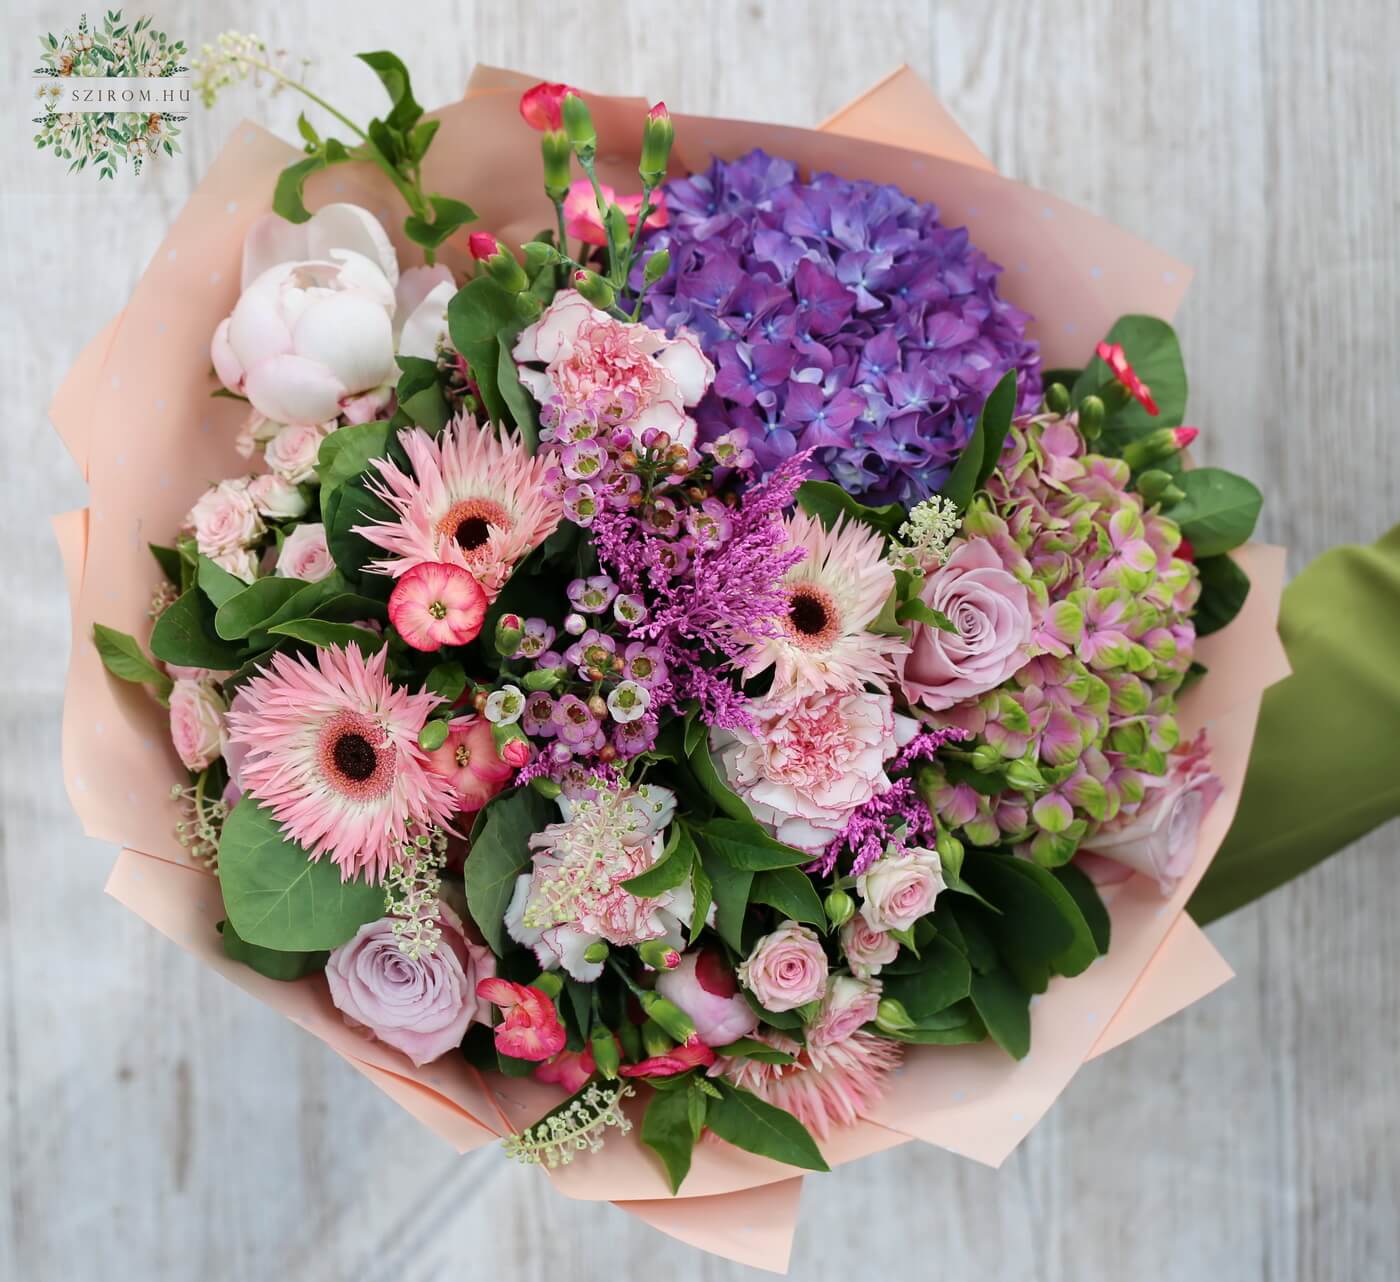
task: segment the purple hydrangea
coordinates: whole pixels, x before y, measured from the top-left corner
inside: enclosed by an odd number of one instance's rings
[[[943,226],[935,206],[918,202],[895,188],[823,174],[804,184],[791,163],[755,150],[736,162],[715,159],[707,171],[665,185],[670,224],[646,235],[646,251],[670,250],[672,267],[646,296],[645,319],[659,329],[692,329],[717,367],[715,385],[695,412],[703,440],[742,429],[763,473],[798,451],[814,450],[812,475],[824,474],[868,501],[916,502],[937,490],[966,441],[986,396],[1009,368],[1022,370],[1020,409],[1033,410],[1041,393],[1037,344],[1025,337],[1027,315],[997,295],[999,268],[971,243],[966,229]]]

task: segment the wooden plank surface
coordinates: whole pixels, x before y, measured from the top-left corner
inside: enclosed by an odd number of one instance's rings
[[[98,893],[112,852],[83,838],[62,794],[57,735],[69,621],[47,516],[83,503],[82,481],[44,420],[43,407],[80,346],[120,306],[193,182],[239,115],[256,115],[290,137],[299,102],[243,88],[188,123],[184,157],[148,177],[98,186],[32,151],[18,113],[36,37],[76,21],[79,4],[45,0],[6,14],[12,105],[0,207],[0,372],[6,553],[0,751],[0,1150],[0,1277],[18,1282],[301,1280],[399,1282],[465,1277],[731,1279],[747,1271],[679,1247],[611,1208],[569,1203],[493,1149],[459,1161],[320,1046],[204,971]],[[230,25],[312,58],[315,86],[355,116],[377,109],[378,86],[351,53],[392,46],[410,62],[421,101],[452,97],[476,59],[669,102],[675,109],[811,125],[903,60],[927,77],[1006,171],[1096,209],[1200,269],[1181,318],[1204,457],[1252,474],[1268,493],[1263,535],[1289,544],[1294,569],[1332,543],[1374,538],[1400,515],[1400,436],[1390,415],[1400,398],[1400,110],[1396,71],[1400,8],[1386,0],[1080,0],[608,3],[341,0],[331,5],[162,3],[156,25],[195,43]],[[900,1276],[1034,1280],[1375,1280],[1400,1278],[1400,938],[1394,828],[1210,932],[1240,978],[1183,1016],[1086,1068],[1050,1117],[998,1174],[928,1149],[904,1148],[807,1184],[793,1277]]]

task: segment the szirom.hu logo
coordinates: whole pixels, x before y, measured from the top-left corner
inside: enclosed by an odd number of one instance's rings
[[[127,23],[120,10],[107,12],[100,26],[92,26],[84,14],[74,30],[40,37],[41,65],[35,68],[36,95],[45,113],[33,119],[39,127],[33,141],[68,163],[69,173],[92,166],[101,178],[112,178],[123,164],[138,174],[149,159],[179,154],[179,126],[187,117],[191,98],[185,44],[153,28],[148,15]]]

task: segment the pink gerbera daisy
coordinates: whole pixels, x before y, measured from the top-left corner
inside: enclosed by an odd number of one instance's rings
[[[403,844],[427,827],[447,824],[458,810],[458,797],[450,781],[430,771],[416,738],[440,698],[430,693],[412,693],[391,683],[384,674],[385,649],[366,659],[356,646],[318,648],[314,661],[280,653],[239,691],[240,709],[228,713],[231,739],[249,750],[241,770],[241,784],[274,814],[288,836],[306,848],[314,860],[328,854],[347,880],[363,872],[367,881],[376,882],[399,857]]]
[[[883,1092],[886,1077],[903,1059],[903,1047],[899,1042],[862,1030],[819,1048],[808,1047],[772,1029],[753,1035],[777,1049],[797,1056],[793,1063],[770,1064],[747,1058],[720,1059],[712,1071],[793,1115],[809,1130],[824,1140],[832,1130],[848,1126],[865,1116]]]
[[[445,562],[469,571],[491,598],[496,596],[518,562],[557,528],[564,509],[546,484],[547,461],[530,455],[518,437],[504,434],[500,438],[467,415],[447,426],[436,438],[419,427],[399,432],[399,441],[410,460],[411,472],[405,472],[389,459],[374,461],[381,476],[370,484],[375,493],[394,510],[397,519],[356,528],[356,532],[392,556],[372,563],[371,568],[398,578],[424,562]]]
[[[782,584],[787,607],[773,635],[754,639],[741,661],[745,679],[774,666],[774,692],[819,693],[829,690],[860,690],[868,681],[883,690],[894,673],[893,659],[909,649],[895,637],[873,634],[866,628],[877,617],[895,585],[893,571],[884,559],[882,538],[862,524],[841,518],[829,531],[820,520],[799,511],[787,519],[789,543],[806,551],[805,558],[786,572]]]

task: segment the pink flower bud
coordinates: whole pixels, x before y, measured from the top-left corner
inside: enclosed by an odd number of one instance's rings
[[[487,232],[476,232],[470,234],[468,238],[468,245],[469,251],[475,260],[480,261],[490,258],[500,252],[500,244],[493,235]]]
[[[514,768],[520,768],[528,764],[531,756],[531,749],[528,741],[513,738],[503,745],[500,751],[501,759]]]
[[[564,83],[543,82],[533,86],[522,94],[519,106],[520,114],[530,127],[539,131],[558,130],[562,127],[562,101],[565,96],[579,92]]]
[[[1199,435],[1199,429],[1191,426],[1181,426],[1173,429],[1173,435],[1178,447],[1182,449],[1187,448]]]
[[[653,121],[661,121],[670,119],[670,115],[668,110],[664,101],[659,101],[648,111],[648,118]]]

